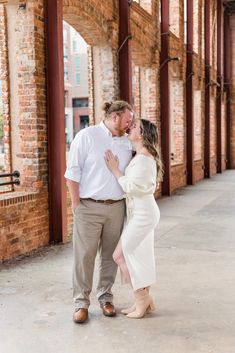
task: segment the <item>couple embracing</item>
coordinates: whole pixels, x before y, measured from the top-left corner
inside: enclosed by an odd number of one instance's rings
[[[112,317],[116,315],[113,299],[112,289],[115,279],[118,265],[121,271],[122,278],[133,289],[135,301],[131,307],[120,311],[129,318],[142,318],[147,313],[155,309],[153,300],[149,293],[150,287],[155,281],[154,236],[154,230],[159,221],[160,215],[154,196],[157,182],[162,179],[162,165],[159,153],[158,138],[156,126],[148,120],[142,119],[134,120],[132,107],[126,101],[114,101],[104,104],[105,118],[97,125],[81,130],[74,139],[71,145],[67,169],[65,175],[71,197],[74,216],[73,241],[74,266],[73,271],[73,293],[75,305],[75,311],[73,315],[74,322],[83,323],[87,321],[92,287],[95,258],[99,252],[99,276],[97,288],[97,297],[104,315]],[[133,149],[135,154],[133,158]]]

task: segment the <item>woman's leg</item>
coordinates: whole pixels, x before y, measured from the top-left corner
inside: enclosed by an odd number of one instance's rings
[[[130,276],[125,260],[122,249],[121,240],[122,239],[120,239],[113,254],[113,258],[116,264],[119,266],[123,276],[126,282],[130,284],[132,287]]]
[[[114,260],[120,268],[123,277],[126,283],[130,284],[130,286],[132,286],[131,283],[130,275],[126,264],[122,249],[121,240],[122,239],[120,239],[113,254],[113,258]],[[135,302],[132,306],[126,309],[122,309],[121,312],[122,313],[126,315],[134,311],[135,309]]]
[[[124,309],[121,312],[126,315],[129,314],[128,317],[133,318],[138,318],[143,317],[145,313],[148,313],[154,310],[154,305],[151,298],[150,302],[149,299],[149,294],[150,287],[146,287],[146,288],[135,291],[134,294],[136,298],[142,293],[146,292],[148,298],[146,298],[145,299],[143,303],[143,298],[141,298],[141,305],[140,302],[137,309],[136,305],[136,301],[130,308]],[[121,240],[122,239],[120,239],[116,248],[113,254],[113,258],[114,260],[120,268],[120,269],[125,280],[125,281],[131,285],[131,281],[130,276],[125,260],[122,249]],[[146,304],[146,299],[147,299],[147,303]]]

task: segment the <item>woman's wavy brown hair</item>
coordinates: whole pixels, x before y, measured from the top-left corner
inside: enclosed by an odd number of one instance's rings
[[[143,141],[143,145],[154,158],[156,162],[157,166],[157,181],[162,181],[163,179],[163,165],[160,154],[159,147],[159,140],[158,133],[156,125],[151,122],[148,120],[144,119],[140,119],[140,130]]]

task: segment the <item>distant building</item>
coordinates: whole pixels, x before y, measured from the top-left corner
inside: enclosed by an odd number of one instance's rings
[[[65,91],[64,95],[65,99],[66,139],[66,144],[68,147],[78,131],[83,128],[89,126],[88,90],[88,64],[87,45],[86,43],[76,30],[65,22],[63,22],[64,57],[64,79]]]

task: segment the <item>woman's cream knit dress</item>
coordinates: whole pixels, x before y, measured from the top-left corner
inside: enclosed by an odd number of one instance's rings
[[[149,286],[155,282],[156,273],[155,270],[154,245],[154,231],[160,219],[160,212],[153,195],[156,187],[156,161],[150,157],[138,153],[131,161],[125,171],[125,175],[119,178],[118,181],[125,193],[127,208],[127,222],[121,236],[121,243],[124,256],[130,274],[133,290]]]

